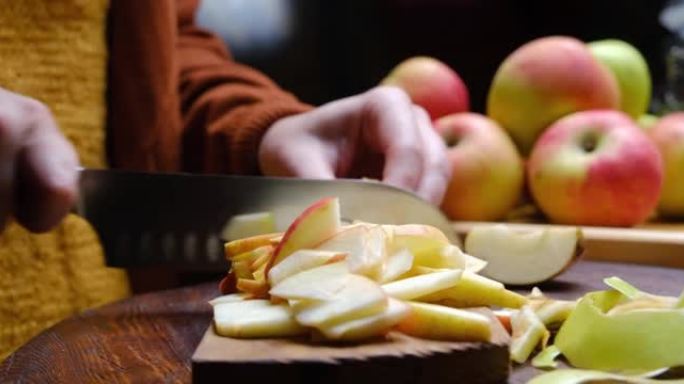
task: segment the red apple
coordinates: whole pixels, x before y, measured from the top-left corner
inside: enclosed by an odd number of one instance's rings
[[[522,160],[514,144],[504,130],[494,121],[484,116],[473,113],[461,113],[443,117],[435,122],[435,127],[448,145],[448,159],[452,168],[452,177],[441,206],[442,210],[453,220],[500,220],[518,201],[524,185],[524,168]]]
[[[663,164],[657,147],[632,119],[622,112],[604,110],[579,112],[560,119],[549,127],[536,143],[528,162],[528,182],[533,196],[541,209],[553,222],[585,225],[632,226],[645,220],[655,209],[661,190],[663,178]]]
[[[383,85],[397,86],[406,92],[414,103],[426,109],[432,120],[449,114],[467,111],[469,110],[469,93],[467,88],[460,76],[446,64],[434,58],[421,56],[409,58],[397,65],[382,82]]]
[[[620,105],[620,96],[617,81],[609,69],[598,61],[584,43],[574,38],[561,36],[552,36],[534,40],[520,47],[504,60],[496,73],[488,95],[487,114],[502,125],[511,135],[524,156],[528,154],[535,141],[546,127],[559,118],[573,112],[592,109],[617,109]]]
[[[665,172],[663,188],[658,207],[660,213],[665,216],[669,216],[680,217],[684,216],[684,112],[677,112],[667,115],[655,123],[648,131],[648,133],[658,147],[663,158]]]

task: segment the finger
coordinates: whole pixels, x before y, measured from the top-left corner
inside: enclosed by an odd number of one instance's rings
[[[332,179],[335,177],[334,168],[329,149],[317,141],[304,137],[297,141],[285,141],[286,145],[277,144],[262,150],[260,156],[269,158],[261,163],[269,166],[262,166],[262,172],[266,175],[270,176],[293,177],[316,179]]]
[[[383,171],[383,182],[413,191],[417,189],[422,168],[422,162],[419,149],[420,139],[410,100],[406,94],[397,88],[389,87],[379,87],[367,93],[366,115],[364,119],[368,128],[362,131],[365,141],[385,156],[385,163]]]
[[[20,136],[13,105],[7,98],[4,92],[0,91],[0,106],[2,106],[2,110],[0,110],[0,229],[4,227],[7,219],[11,214],[13,210],[14,182],[15,178],[15,158],[19,148]]]
[[[41,132],[44,128],[36,128],[35,135],[21,151],[17,159],[17,171],[16,204],[15,215],[18,221],[28,229],[34,232],[44,232],[57,225],[69,211],[75,202],[77,197],[78,162],[73,149],[67,140],[55,132]]]
[[[448,164],[446,150],[446,146],[441,138],[435,131],[428,114],[424,109],[418,106],[414,106],[414,112],[419,128],[422,140],[423,168],[417,194],[427,200],[436,205],[440,204],[445,193],[450,179],[451,169]]]

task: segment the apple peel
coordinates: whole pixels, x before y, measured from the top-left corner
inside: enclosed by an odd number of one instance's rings
[[[679,379],[673,380],[657,380],[640,377],[622,375],[592,370],[568,369],[562,369],[546,373],[538,376],[529,381],[528,384],[579,384],[602,383],[642,384],[647,384],[676,383],[681,384],[683,381]]]

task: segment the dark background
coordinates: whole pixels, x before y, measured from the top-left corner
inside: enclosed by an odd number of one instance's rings
[[[668,33],[658,22],[658,15],[666,0],[356,0],[292,0],[295,30],[292,35],[275,54],[257,56],[237,55],[236,59],[259,68],[306,102],[317,104],[361,92],[375,85],[400,61],[413,55],[429,55],[446,62],[460,74],[470,90],[473,110],[482,113],[489,84],[499,64],[515,48],[536,37],[561,34],[573,36],[586,41],[608,38],[618,38],[629,42],[640,50],[649,62],[657,98],[664,76],[664,54]]]

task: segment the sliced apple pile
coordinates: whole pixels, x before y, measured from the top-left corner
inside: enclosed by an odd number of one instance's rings
[[[467,235],[465,241],[465,252],[487,262],[486,267],[481,271],[484,275],[506,284],[523,285],[530,285],[548,280],[559,274],[575,262],[582,253],[581,238],[581,229],[572,227],[548,227],[537,229],[516,230],[505,224],[495,224],[472,229]]]
[[[221,285],[222,293],[231,293],[213,300],[217,333],[230,337],[283,337],[302,334],[333,340],[354,341],[386,335],[391,329],[418,337],[447,340],[488,341],[491,337],[492,319],[471,309],[482,306],[518,308],[527,303],[527,298],[507,289],[499,282],[477,274],[487,263],[460,251],[439,229],[424,225],[387,225],[359,222],[348,225],[341,225],[339,202],[334,198],[326,198],[315,203],[298,216],[283,234],[273,233],[234,240],[225,245],[226,257],[231,261],[231,269]]]

